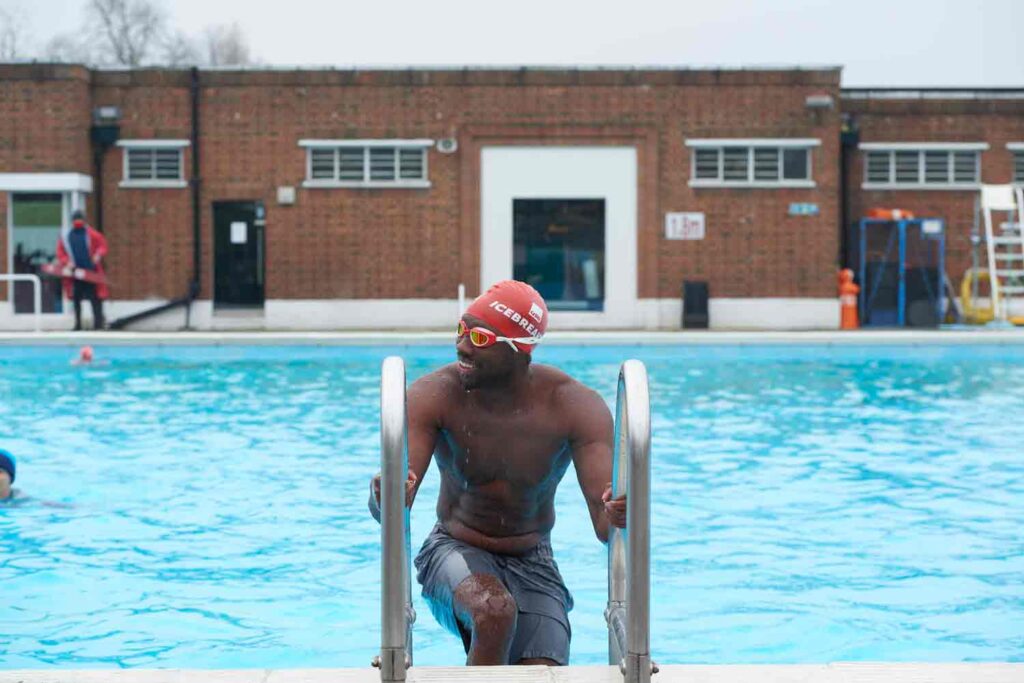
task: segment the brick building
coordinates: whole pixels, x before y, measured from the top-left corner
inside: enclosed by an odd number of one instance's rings
[[[553,328],[678,328],[683,280],[708,282],[712,327],[829,328],[838,325],[835,272],[846,247],[843,226],[875,203],[943,213],[950,225],[951,274],[962,265],[973,194],[960,186],[1021,178],[1024,100],[1018,92],[939,100],[906,94],[841,91],[839,68],[758,70],[463,69],[438,70],[94,71],[79,65],[0,64],[0,272],[30,270],[48,258],[74,207],[83,207],[111,243],[107,263],[113,294],[108,317],[116,319],[169,302],[190,300],[189,321],[197,329],[268,328],[310,329],[448,327],[455,317],[459,284],[472,296],[488,283],[510,276],[532,281],[551,303]],[[866,155],[910,150],[909,142],[949,153],[952,175],[941,191],[904,184],[904,177],[867,182]],[[0,330],[31,326],[29,288],[0,286]],[[47,328],[68,328],[71,321],[51,279],[44,293]],[[178,329],[185,322],[185,305],[133,322],[133,329]],[[845,148],[840,141],[844,118],[858,127],[864,150]],[[968,152],[979,155],[980,177],[967,178]]]
[[[873,206],[898,206],[921,216],[940,217],[946,221],[946,272],[956,284],[972,262],[970,236],[974,225],[978,184],[1024,183],[1024,90],[987,90],[939,89],[923,90],[847,89],[842,94],[842,110],[858,136],[856,152],[846,155],[847,223],[853,222]],[[986,267],[984,247],[979,251],[980,265]]]

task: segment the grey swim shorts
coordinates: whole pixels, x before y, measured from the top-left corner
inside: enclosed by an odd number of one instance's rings
[[[515,600],[518,610],[517,629],[511,646],[508,664],[517,664],[521,659],[548,658],[562,665],[568,665],[571,634],[568,613],[573,607],[572,598],[563,581],[553,557],[549,540],[545,539],[536,547],[524,555],[503,555],[491,553],[454,539],[439,522],[424,542],[415,560],[417,579],[422,586],[422,593],[438,622],[451,632],[460,636],[467,654],[471,643],[468,625],[461,623],[454,611],[453,596],[456,587],[472,574],[488,574],[496,576],[504,585]]]

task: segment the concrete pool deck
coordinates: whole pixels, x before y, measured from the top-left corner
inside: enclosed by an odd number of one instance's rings
[[[555,331],[547,334],[543,342],[545,346],[741,346],[745,345],[902,346],[929,345],[1024,345],[1024,328],[996,329],[982,327],[969,329],[818,331],[794,332],[660,331],[636,330],[610,331]],[[122,332],[0,332],[0,345],[25,346],[74,346],[85,344],[104,346],[249,345],[363,346],[368,345],[434,346],[454,343],[454,331],[431,330],[420,332],[398,331],[314,332],[176,332],[172,333]]]
[[[1024,679],[1024,663],[876,663],[865,662],[799,665],[668,665],[652,678],[652,683],[1021,683]],[[379,670],[367,667],[359,669],[323,669],[163,670],[128,669],[112,670],[16,670],[0,672],[0,683],[379,683]],[[408,671],[408,683],[472,683],[620,683],[623,679],[617,667],[595,665],[558,668],[535,667],[414,667]]]

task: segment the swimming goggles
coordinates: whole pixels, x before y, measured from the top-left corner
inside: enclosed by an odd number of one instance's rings
[[[479,327],[469,328],[464,321],[460,320],[457,329],[457,341],[461,339],[468,334],[471,344],[477,348],[487,348],[499,342],[507,342],[515,351],[519,352],[519,350],[514,343],[528,344],[533,345],[539,343],[540,338],[536,337],[527,337],[511,338],[498,335],[494,332],[485,328]]]

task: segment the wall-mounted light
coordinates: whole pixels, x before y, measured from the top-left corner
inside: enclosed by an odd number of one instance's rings
[[[121,111],[119,107],[115,106],[100,106],[93,109],[93,123],[96,125],[105,125],[118,124],[121,119]]]
[[[93,109],[93,124],[91,130],[92,141],[102,148],[108,147],[116,143],[119,137],[119,126],[121,119],[121,109],[116,106],[100,106]]]
[[[805,106],[810,109],[832,109],[834,106],[834,100],[832,96],[827,94],[816,94],[807,96],[805,100]]]

